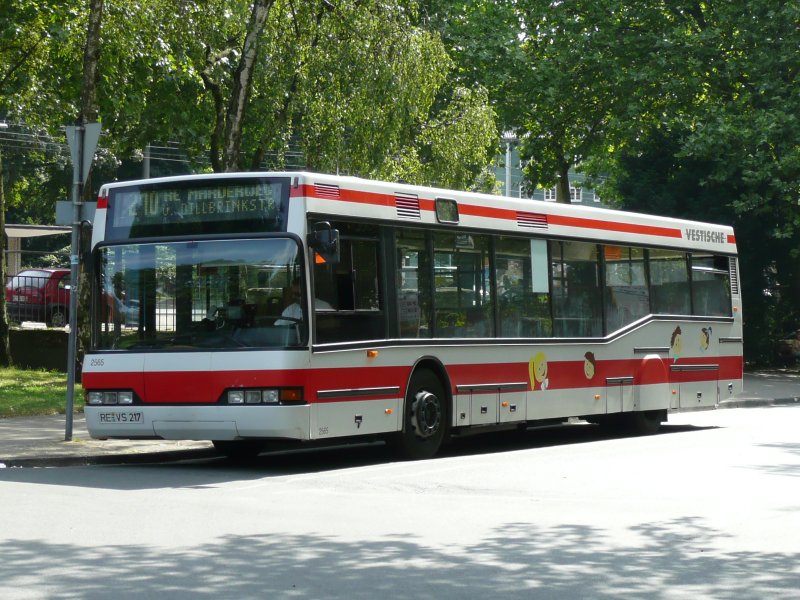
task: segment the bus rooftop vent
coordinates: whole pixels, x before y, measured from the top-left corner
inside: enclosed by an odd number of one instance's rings
[[[416,195],[404,194],[395,194],[395,203],[397,211],[397,216],[400,218],[415,219],[421,219],[419,200]]]
[[[321,198],[336,199],[336,200],[340,199],[340,190],[338,185],[326,184],[314,184],[315,194],[316,196]]]
[[[548,222],[547,215],[543,214],[519,211],[517,213],[517,222],[518,226],[531,229],[548,229]]]

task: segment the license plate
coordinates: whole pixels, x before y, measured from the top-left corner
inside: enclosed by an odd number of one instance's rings
[[[21,303],[26,303],[28,299],[24,296],[18,295],[13,295],[12,297],[12,301],[14,302]]]
[[[143,423],[144,421],[142,411],[121,411],[116,411],[102,412],[98,415],[100,423],[109,424],[120,424]]]

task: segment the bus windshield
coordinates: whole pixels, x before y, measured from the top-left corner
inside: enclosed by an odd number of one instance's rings
[[[296,284],[301,272],[300,250],[296,240],[288,238],[248,239],[107,245],[98,250],[98,297],[103,299],[96,303],[94,348],[104,350],[173,350],[290,347],[305,344],[308,330],[303,324],[306,309],[302,298],[292,297],[292,289],[304,288]],[[280,315],[293,302],[297,302],[301,308],[292,312],[293,318]]]

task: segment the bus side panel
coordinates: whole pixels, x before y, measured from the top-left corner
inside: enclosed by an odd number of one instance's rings
[[[322,439],[334,437],[366,435],[395,432],[401,427],[401,414],[402,399],[397,397],[366,400],[314,403],[311,421],[311,439]]]

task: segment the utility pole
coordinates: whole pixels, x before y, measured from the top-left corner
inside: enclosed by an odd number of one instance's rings
[[[142,179],[149,179],[150,177],[151,150],[151,145],[152,144],[148,143],[145,148],[143,158],[143,166]]]
[[[72,441],[73,427],[74,390],[77,347],[77,309],[79,294],[80,231],[82,219],[82,193],[88,174],[101,129],[100,123],[79,123],[81,124],[65,127],[73,164],[72,217],[71,251],[70,258],[70,291],[67,384],[65,441]]]

